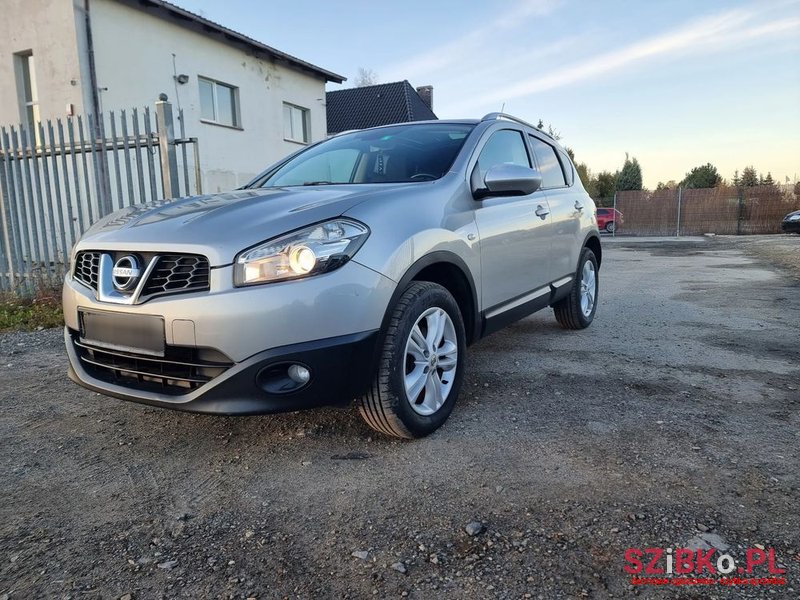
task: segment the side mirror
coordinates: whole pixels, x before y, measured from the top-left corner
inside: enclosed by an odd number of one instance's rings
[[[541,187],[542,177],[538,170],[524,166],[507,163],[493,166],[486,173],[482,187],[473,186],[473,195],[477,200],[489,196],[515,196],[532,194]]]

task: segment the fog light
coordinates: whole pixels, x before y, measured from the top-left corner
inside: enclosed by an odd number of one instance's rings
[[[299,363],[293,363],[283,362],[270,365],[262,369],[256,376],[256,384],[267,393],[272,394],[288,394],[299,390],[310,384],[311,373],[309,368]]]
[[[292,364],[288,370],[288,374],[291,379],[299,384],[303,384],[307,383],[310,379],[310,373],[309,369],[301,365],[297,364]]]

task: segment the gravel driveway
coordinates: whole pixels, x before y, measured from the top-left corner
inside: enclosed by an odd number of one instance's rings
[[[244,418],[198,416],[150,408],[96,395],[68,382],[60,330],[0,336],[0,598],[214,598],[335,597],[486,598],[725,597],[792,597],[800,587],[800,429],[800,237],[722,238],[669,242],[606,240],[598,315],[591,329],[575,333],[559,330],[550,310],[528,318],[472,347],[464,393],[445,428],[418,442],[398,442],[374,435],[351,409]],[[736,558],[757,544],[775,549],[778,565],[786,569],[787,585],[773,588],[635,587],[623,569],[626,548],[679,547],[688,543],[727,546]],[[798,257],[796,275],[791,268],[785,257]]]

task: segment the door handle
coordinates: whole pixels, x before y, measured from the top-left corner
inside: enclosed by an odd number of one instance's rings
[[[579,211],[582,211],[584,207],[582,206],[584,205],[580,204],[576,199],[574,206],[575,209]]]
[[[543,220],[545,220],[546,217],[549,213],[549,211],[545,209],[542,205],[538,205],[536,211],[535,209],[535,214]]]

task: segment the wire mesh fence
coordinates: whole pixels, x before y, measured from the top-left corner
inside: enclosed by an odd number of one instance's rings
[[[621,215],[617,219],[615,235],[649,236],[701,235],[709,232],[722,235],[765,234],[780,233],[782,219],[789,212],[800,209],[800,199],[791,192],[774,185],[751,187],[722,186],[700,189],[681,188],[651,191],[645,190],[617,192],[614,205]]]

